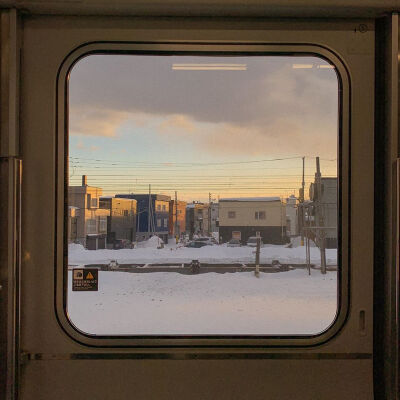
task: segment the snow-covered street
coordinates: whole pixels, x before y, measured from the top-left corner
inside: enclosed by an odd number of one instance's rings
[[[316,334],[327,328],[334,321],[337,305],[337,272],[328,272],[325,276],[314,269],[309,277],[306,270],[291,270],[293,271],[272,274],[262,273],[257,279],[252,272],[228,273],[223,274],[211,273],[196,275],[184,275],[172,272],[160,272],[141,274],[122,272],[99,272],[99,292],[71,292],[71,271],[69,272],[68,313],[72,322],[77,328],[87,333],[103,335],[132,334],[256,334]],[[137,251],[124,250],[125,253]],[[87,252],[93,254],[99,252]]]

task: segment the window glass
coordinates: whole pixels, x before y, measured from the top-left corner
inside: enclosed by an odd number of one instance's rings
[[[103,233],[107,232],[107,217],[99,217],[100,226],[99,227],[100,232]]]
[[[303,335],[318,334],[329,327],[337,313],[339,259],[338,255],[338,177],[339,85],[335,67],[315,56],[263,55],[224,56],[194,55],[109,55],[89,55],[75,64],[69,78],[68,206],[65,220],[68,227],[68,271],[67,314],[73,325],[85,333],[96,335]],[[74,269],[98,269],[98,290],[73,291]]]
[[[90,234],[95,234],[96,232],[96,219],[87,219],[86,222],[87,233]]]

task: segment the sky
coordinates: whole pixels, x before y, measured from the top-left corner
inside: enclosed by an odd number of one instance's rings
[[[174,196],[176,190],[181,201],[207,201],[210,192],[212,198],[260,196],[282,196],[297,195],[301,182],[303,155],[305,159],[306,189],[314,179],[316,158],[320,156],[322,176],[337,176],[338,106],[338,82],[336,71],[325,61],[317,57],[271,56],[241,56],[139,55],[90,55],[78,62],[71,71],[69,82],[69,135],[70,185],[80,185],[82,173],[88,175],[88,185],[103,187],[103,194],[128,193],[148,193],[150,183],[152,192]]]

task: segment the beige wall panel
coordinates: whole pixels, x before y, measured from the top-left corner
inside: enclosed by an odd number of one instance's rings
[[[372,400],[372,376],[368,360],[323,360],[318,361],[282,360],[218,360],[208,361],[204,360],[176,361],[171,360],[157,361],[153,360],[121,361],[78,361],[34,361],[25,366],[23,400],[62,400],[66,399],[83,400],[94,399],[98,400],[121,399],[148,400],[152,399],[165,400],[189,399],[194,400],[217,399],[242,400],[339,400]]]
[[[279,202],[257,202],[254,201],[250,202],[219,202],[219,219],[221,227],[222,226],[286,226],[286,205]],[[265,214],[265,219],[255,219],[255,212],[259,212],[264,210]],[[230,210],[235,212],[235,218],[229,218],[228,214]]]

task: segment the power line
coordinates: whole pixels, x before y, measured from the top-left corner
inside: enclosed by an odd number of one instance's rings
[[[107,159],[93,159],[77,157],[70,156],[69,159],[76,160],[82,160],[89,161],[88,164],[92,163],[93,160],[97,163],[111,163],[111,165],[125,164],[134,165],[140,164],[147,165],[154,165],[163,166],[167,165],[180,166],[192,166],[215,165],[223,165],[246,164],[267,162],[281,161],[293,159],[299,159],[303,157],[297,156],[277,158],[256,160],[239,161],[223,162],[206,162],[202,163],[186,162],[164,162],[158,163],[143,161],[130,162],[128,161],[106,160]]]

